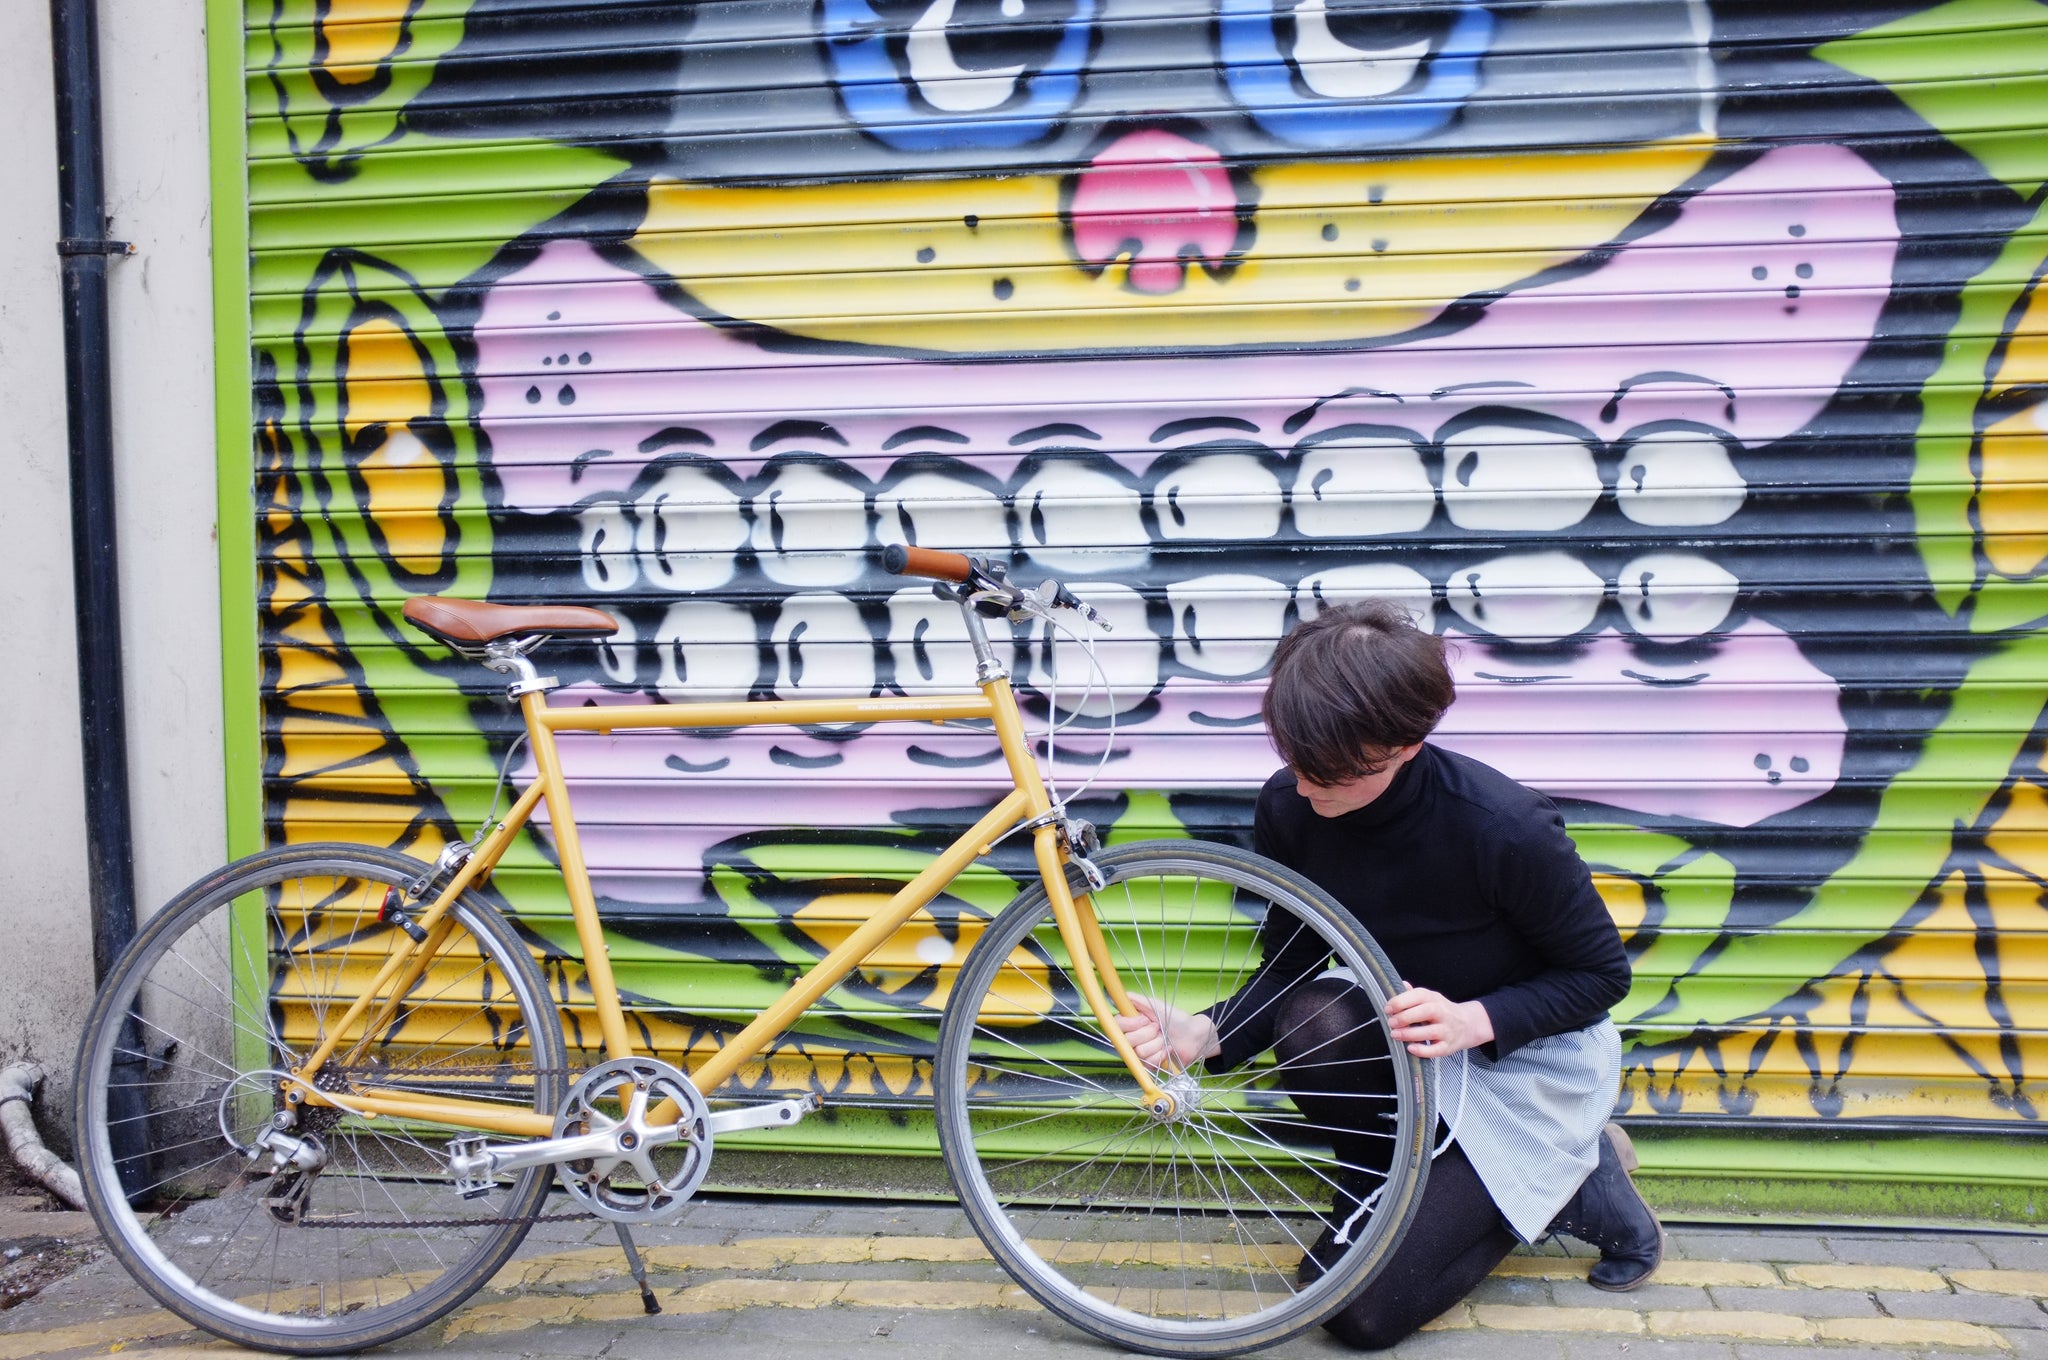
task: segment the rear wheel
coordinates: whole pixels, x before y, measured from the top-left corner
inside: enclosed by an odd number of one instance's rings
[[[1366,1058],[1353,1062],[1368,1089],[1344,1097],[1365,1127],[1330,1128],[1305,1114],[1294,1098],[1315,1088],[1316,1054],[1259,1056],[1230,1071],[1161,1075],[1179,1106],[1171,1118],[1156,1119],[1068,977],[1070,963],[1042,886],[1029,890],[989,924],[965,963],[944,1019],[934,1080],[942,1148],[964,1208],[991,1252],[1025,1290],[1072,1324],[1120,1346],[1167,1355],[1226,1355],[1274,1344],[1332,1315],[1372,1277],[1411,1218],[1426,1172],[1435,1093],[1425,1064],[1385,1038],[1385,1003],[1398,989],[1391,966],[1356,921],[1327,894],[1281,865],[1232,848],[1183,840],[1127,845],[1097,857],[1110,883],[1091,897],[1124,987],[1196,1013],[1235,994],[1261,962],[1266,923],[1302,930],[1317,995],[1342,995]],[[1305,1251],[1349,1220],[1348,1245],[1317,1253],[1325,1272],[1304,1285],[1297,1275]]]
[[[402,1336],[454,1308],[512,1256],[547,1193],[552,1167],[503,1178],[477,1200],[457,1197],[446,1169],[446,1139],[466,1130],[290,1103],[283,1075],[300,1066],[407,937],[379,916],[387,895],[427,871],[419,861],[358,846],[318,845],[271,851],[238,862],[197,883],[150,920],[112,971],[89,1017],[79,1059],[78,1149],[89,1204],[111,1250],[150,1293],[192,1324],[247,1346],[309,1355],[356,1350]],[[466,1098],[553,1117],[565,1089],[561,1025],[531,951],[491,905],[468,893],[452,908],[435,960],[374,1032],[359,1020],[315,1079],[340,1104],[362,1090]],[[283,1113],[308,1169],[283,1168],[259,1141]]]

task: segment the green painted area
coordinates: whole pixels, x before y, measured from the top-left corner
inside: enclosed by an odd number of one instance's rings
[[[1629,1126],[1644,1166],[1639,1176],[1646,1195],[1666,1214],[1751,1216],[1767,1220],[1822,1219],[1934,1220],[2036,1224],[2048,1219],[2048,1141],[2025,1134],[1934,1136],[1856,1134],[1852,1125],[1819,1125],[1803,1129],[1689,1133],[1640,1123]]]
[[[2040,1224],[2048,1220],[2048,1142],[2019,1135],[1956,1136],[1870,1135],[1832,1127],[1787,1131],[1673,1132],[1638,1123],[1630,1127],[1644,1165],[1637,1178],[1646,1196],[1667,1218],[1755,1223]],[[934,1141],[930,1111],[912,1106],[893,1110],[831,1108],[794,1129],[758,1133],[720,1143],[707,1183],[714,1189],[804,1193],[831,1190],[861,1197],[952,1198],[943,1167],[929,1151]]]
[[[251,451],[253,443],[244,124],[241,71],[242,11],[232,0],[207,0],[209,184],[213,319],[214,403],[217,502],[216,519],[222,659],[223,742],[227,852],[232,859],[261,849],[264,836],[254,508]]]
[[[2041,156],[2023,151],[2024,143],[1982,134],[2015,127],[2014,109],[2042,106],[2042,71],[2048,70],[2048,9],[2032,0],[1953,0],[1814,49],[1817,57],[1891,87],[1898,96],[1937,129],[1978,158],[1992,174],[2023,195],[2031,195],[2043,181]]]

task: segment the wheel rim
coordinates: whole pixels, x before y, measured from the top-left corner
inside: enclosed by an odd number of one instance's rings
[[[97,1006],[81,1137],[89,1194],[116,1251],[158,1298],[203,1327],[247,1331],[288,1344],[411,1329],[458,1302],[514,1247],[523,1228],[486,1220],[529,1214],[546,1188],[544,1170],[503,1181],[477,1202],[455,1197],[440,1150],[446,1130],[311,1110],[292,1132],[320,1138],[326,1162],[312,1177],[252,1176],[234,1143],[250,1146],[279,1106],[276,1079],[249,1074],[286,1069],[310,1050],[402,938],[377,918],[385,888],[409,878],[408,862],[327,858],[259,864],[151,924]],[[490,1099],[527,1111],[552,1106],[561,1060],[552,1011],[533,969],[473,909],[459,905],[442,961],[408,993],[400,1013],[348,1062],[339,1050],[330,1071],[389,1089]],[[121,1091],[138,1085],[147,1105],[148,1157],[117,1164],[114,1137]],[[294,1207],[289,1192],[302,1185],[306,1199]]]
[[[1019,903],[994,924],[962,979],[960,1030],[944,1053],[943,1078],[960,1099],[941,1099],[949,1157],[971,1215],[998,1256],[1039,1300],[1098,1336],[1163,1349],[1264,1344],[1311,1325],[1339,1305],[1378,1262],[1408,1213],[1415,1171],[1398,1155],[1377,1169],[1340,1160],[1285,1093],[1292,1071],[1271,1056],[1219,1076],[1196,1070],[1166,1082],[1180,1109],[1171,1121],[1154,1120],[1067,979],[1065,951],[1043,900]],[[1264,910],[1288,910],[1313,923],[1316,907],[1228,858],[1153,856],[1111,869],[1112,885],[1094,896],[1112,958],[1127,988],[1194,1012],[1235,993],[1258,960],[1258,922]],[[1369,1171],[1391,1191],[1353,1224],[1354,1252],[1305,1288],[1294,1281],[1301,1254],[1323,1233],[1340,1180]],[[1421,1071],[1406,1057],[1388,1060],[1388,1149],[1420,1147]],[[1379,1016],[1389,989],[1383,968],[1345,930],[1316,925],[1336,964],[1352,969]]]

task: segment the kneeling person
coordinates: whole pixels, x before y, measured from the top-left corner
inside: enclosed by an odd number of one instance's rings
[[[1619,1080],[1619,1038],[1606,1013],[1629,990],[1630,968],[1618,933],[1552,802],[1485,765],[1426,742],[1455,695],[1439,638],[1415,628],[1396,605],[1372,601],[1330,609],[1292,631],[1278,646],[1263,715],[1285,767],[1266,783],[1256,804],[1255,849],[1314,880],[1358,917],[1405,980],[1382,1028],[1348,971],[1328,968],[1328,954],[1267,937],[1261,966],[1234,995],[1196,1016],[1135,996],[1141,1014],[1121,1021],[1142,1057],[1226,1070],[1272,1048],[1306,1121],[1327,1131],[1344,1174],[1325,1231],[1302,1263],[1304,1280],[1318,1276],[1363,1211],[1391,1152],[1379,1118],[1391,1089],[1387,1044],[1439,1062],[1443,1136],[1414,1220],[1383,1270],[1327,1327],[1358,1348],[1388,1348],[1459,1301],[1518,1244],[1560,1231],[1600,1249],[1591,1284],[1626,1291],[1646,1280],[1662,1258],[1662,1229],[1628,1177],[1635,1160],[1624,1131],[1608,1123]]]

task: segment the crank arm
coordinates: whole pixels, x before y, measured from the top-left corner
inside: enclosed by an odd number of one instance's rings
[[[623,1126],[610,1131],[517,1143],[491,1144],[480,1138],[465,1138],[452,1141],[449,1162],[450,1170],[459,1187],[489,1184],[494,1175],[538,1166],[585,1159],[617,1159],[643,1148],[663,1146],[680,1140],[685,1135],[681,1125],[649,1127],[644,1142],[635,1147],[624,1146],[621,1134],[631,1137],[631,1130]]]
[[[768,1104],[742,1106],[713,1112],[707,1118],[710,1134],[715,1138],[737,1131],[794,1125],[805,1116],[821,1107],[820,1099],[814,1094],[807,1094],[800,1097]]]

